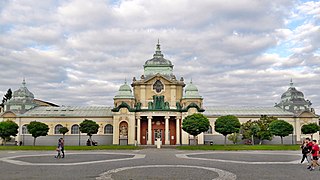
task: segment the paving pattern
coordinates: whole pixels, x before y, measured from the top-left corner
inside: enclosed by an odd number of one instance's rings
[[[288,179],[292,180],[317,179],[320,177],[320,170],[310,172],[306,168],[306,164],[300,164],[300,160],[301,156],[299,151],[234,151],[230,152],[216,151],[180,151],[173,149],[142,149],[144,150],[120,151],[66,151],[66,158],[54,159],[55,152],[37,151],[0,151],[0,175],[1,179],[78,179],[120,180],[129,179],[135,180],[146,179],[179,179],[183,180],[192,179],[211,179],[228,180],[241,179],[245,180],[256,179]]]

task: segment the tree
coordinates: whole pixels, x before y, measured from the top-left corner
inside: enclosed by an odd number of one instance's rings
[[[274,135],[282,137],[281,138],[281,144],[283,144],[283,137],[288,136],[288,135],[293,133],[293,126],[289,123],[283,120],[277,120],[272,122],[271,121],[269,128],[270,128],[270,132]]]
[[[319,125],[318,127],[317,123],[309,123],[311,124],[306,124],[301,127],[301,132],[304,134],[309,134],[311,135],[311,139],[313,139],[313,134],[317,132],[318,130],[319,132]]]
[[[270,117],[265,115],[262,115],[259,120],[255,121],[254,121],[258,126],[259,127],[259,131],[257,132],[256,136],[259,140],[259,144],[261,145],[263,140],[272,140],[272,135],[269,129],[269,127],[270,123],[278,119],[274,117]]]
[[[232,115],[225,115],[227,116],[222,116],[218,118],[217,119],[215,123],[215,131],[225,136],[224,145],[226,145],[226,139],[228,134],[231,134],[236,132],[238,133],[240,129],[241,124],[240,123],[237,117]]]
[[[0,136],[3,140],[3,144],[6,145],[7,138],[8,139],[10,139],[10,136],[15,136],[17,135],[19,126],[14,122],[9,120],[5,121],[0,122]]]
[[[199,134],[208,130],[210,125],[208,118],[202,114],[198,113],[196,113],[191,115],[190,115],[184,118],[183,122],[182,123],[182,129],[188,133],[194,136],[194,143],[197,144],[196,138]]]
[[[36,139],[36,138],[42,136],[46,136],[48,133],[49,129],[48,125],[45,124],[41,122],[33,121],[31,122],[27,125],[28,132],[34,137],[33,147],[34,145],[35,147]]]
[[[239,135],[241,134],[234,132],[236,133],[233,133],[229,135],[228,136],[228,140],[233,142],[233,144],[238,144],[236,143],[240,142]]]
[[[92,142],[92,138],[91,140],[92,135],[97,133],[99,128],[99,125],[95,122],[94,121],[85,119],[84,121],[80,123],[80,127],[79,128],[82,133],[87,133],[88,137],[89,135],[90,142]]]
[[[70,131],[69,130],[67,127],[63,127],[59,129],[59,133],[63,134],[63,139],[65,139],[65,134]]]
[[[253,146],[254,144],[254,139],[257,138],[258,138],[258,134],[260,131],[261,130],[259,126],[256,121],[255,121],[250,120],[246,122],[241,124],[241,130],[240,130],[242,134],[242,139],[250,139],[252,144]]]
[[[4,107],[4,103],[12,98],[12,90],[9,88],[7,91],[7,92],[4,96],[2,100],[1,106]]]

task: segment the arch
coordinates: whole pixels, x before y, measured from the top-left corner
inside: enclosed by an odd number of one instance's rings
[[[212,127],[213,126],[209,125],[209,129],[205,132],[203,133],[206,134],[212,134]]]
[[[122,101],[121,104],[111,110],[114,112],[120,112],[118,111],[122,108],[127,108],[129,112],[133,112],[136,110],[132,108],[131,109],[130,104],[129,106],[126,102]]]
[[[22,126],[22,134],[29,134],[27,127],[27,124],[26,124]]]
[[[113,126],[111,124],[107,124],[104,128],[104,134],[113,134]]]
[[[74,124],[73,126],[72,124],[71,130],[71,134],[79,134],[80,133],[79,129],[79,125],[78,124]]]
[[[122,138],[127,138],[128,136],[128,123],[125,121],[121,121],[119,125],[119,137]]]
[[[193,102],[189,104],[184,110],[184,111],[188,111],[189,108],[196,108],[198,112],[204,112],[205,110],[199,107],[196,103]]]
[[[58,131],[63,127],[61,124],[57,124],[55,127],[54,132],[54,134],[62,134]]]

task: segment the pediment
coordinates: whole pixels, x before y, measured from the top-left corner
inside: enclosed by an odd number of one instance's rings
[[[145,79],[144,83],[147,84],[152,84],[156,81],[159,80],[163,83],[166,84],[170,84],[174,83],[173,81],[164,76],[160,74],[155,74],[157,75],[152,76],[147,79]]]
[[[298,117],[302,118],[305,117],[313,117],[311,118],[319,117],[317,115],[309,111],[305,111],[301,112],[299,115],[298,113]]]
[[[3,118],[16,118],[17,117],[16,114],[11,111],[6,111],[8,112],[4,112],[1,116]]]

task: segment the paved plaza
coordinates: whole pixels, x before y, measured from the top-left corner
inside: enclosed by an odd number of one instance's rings
[[[318,179],[320,176],[320,171],[318,170],[311,172],[306,169],[306,164],[300,164],[300,151],[234,151],[230,152],[226,151],[181,151],[173,149],[148,149],[125,151],[66,151],[66,158],[62,159],[54,159],[55,151],[0,151],[0,175],[1,179],[85,179],[97,179],[101,180],[105,179],[109,180],[114,179],[130,179],[134,180],[143,179],[213,179],[226,179],[230,180],[235,179],[243,180],[254,179],[288,179],[293,180]]]

